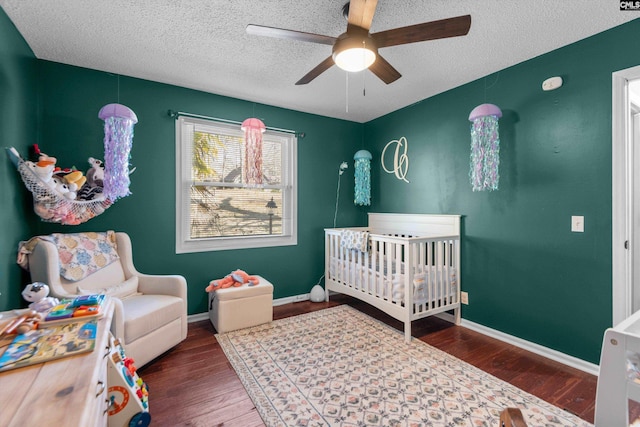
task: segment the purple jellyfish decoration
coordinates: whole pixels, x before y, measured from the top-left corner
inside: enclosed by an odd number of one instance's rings
[[[473,191],[482,191],[486,190],[491,191],[498,189],[499,181],[499,129],[498,120],[502,115],[500,108],[492,104],[481,104],[472,110],[469,117],[471,123],[471,143],[470,166],[469,176]]]
[[[104,144],[105,148],[104,171],[104,197],[114,203],[119,198],[127,196],[131,194],[129,190],[130,181],[129,176],[129,159],[133,136],[133,128],[138,120],[136,114],[130,109],[123,105],[114,103],[106,105],[99,111],[98,117],[105,122],[104,133],[105,131]]]

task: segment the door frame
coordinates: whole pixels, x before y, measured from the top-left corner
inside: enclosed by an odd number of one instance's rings
[[[633,258],[634,245],[631,238],[633,221],[633,148],[630,121],[630,107],[628,89],[629,80],[640,79],[640,66],[630,68],[612,73],[612,304],[612,325],[616,325],[632,314]]]

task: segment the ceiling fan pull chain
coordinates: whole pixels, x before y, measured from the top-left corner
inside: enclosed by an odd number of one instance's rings
[[[363,82],[363,97],[366,97],[366,74],[364,71],[362,74],[363,78],[362,80]]]
[[[345,72],[346,80],[346,113],[348,113],[348,102],[349,98],[348,77],[349,73],[347,72]]]

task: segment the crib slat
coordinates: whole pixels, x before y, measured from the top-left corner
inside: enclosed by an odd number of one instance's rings
[[[343,265],[341,261],[340,244],[340,238],[337,234],[333,240],[334,248],[333,246],[333,251],[337,261],[335,267],[334,265],[335,273],[335,279],[340,282],[342,282],[342,278],[341,271]]]
[[[424,274],[425,280],[424,286],[425,288],[425,293],[427,298],[425,302],[423,302],[422,307],[423,312],[428,309],[429,294],[428,283],[428,269],[426,261],[426,243],[422,243],[420,246],[420,262],[422,273]]]
[[[460,250],[459,241],[453,239],[452,243],[453,247],[452,250],[452,254],[454,258],[452,262],[453,272],[456,276],[451,279],[455,279],[455,283],[452,289],[453,293],[453,304],[460,304],[459,298],[460,292],[460,264],[459,256]],[[458,324],[460,319],[457,319]]]
[[[445,305],[445,282],[446,278],[445,269],[445,242],[442,241],[438,242],[440,255],[439,259],[440,279],[440,284],[439,295],[438,300],[440,308]]]
[[[383,250],[382,255],[380,260],[380,264],[381,270],[378,274],[380,278],[381,284],[381,293],[380,297],[386,301],[388,294],[386,283],[386,272],[389,268],[391,261],[392,255],[389,254],[389,241],[382,241]],[[386,259],[386,265],[384,262]]]
[[[446,301],[445,294],[446,289],[445,282],[447,278],[445,271],[445,252],[446,254],[445,246],[445,242],[440,241],[438,245],[440,248],[440,296],[438,300],[440,304],[440,307],[446,305]]]
[[[357,278],[356,283],[357,281],[357,289],[361,291],[362,291],[363,287],[364,273],[363,267],[364,263],[363,251],[358,251],[357,256],[356,274]]]
[[[454,270],[453,263],[453,248],[452,241],[448,239],[447,244],[447,252],[448,256],[447,269],[447,280],[448,304],[452,304],[453,302],[454,291],[452,285],[452,275]]]
[[[368,272],[370,268],[370,260],[372,255],[371,250],[370,243],[368,243],[367,248],[367,252],[363,254],[362,275],[362,291],[369,294],[370,284],[370,278]]]
[[[396,304],[402,304],[405,300],[405,295],[403,295],[404,279],[406,276],[401,276],[402,272],[402,264],[403,256],[402,249],[403,245],[396,243],[393,244],[395,254],[394,259],[394,265],[393,270],[390,274],[391,282],[391,290],[393,302]],[[395,289],[396,295],[393,295]]]
[[[355,258],[356,254],[355,251],[351,249],[347,251],[348,266],[348,285],[353,288],[356,288],[357,281],[356,277],[355,264]]]
[[[376,296],[382,300],[383,300],[384,290],[384,279],[383,275],[384,269],[384,261],[385,257],[384,253],[385,249],[385,241],[379,241],[379,249],[378,253],[376,270],[373,272],[376,282]]]
[[[450,242],[447,240],[443,241],[444,253],[444,263],[443,267],[444,283],[444,293],[443,302],[446,306],[450,304],[451,291],[450,282],[450,270],[451,272],[450,265],[451,259],[450,246]]]

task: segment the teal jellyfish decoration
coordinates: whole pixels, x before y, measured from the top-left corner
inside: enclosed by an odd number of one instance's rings
[[[502,115],[500,108],[492,104],[481,104],[472,110],[468,119],[472,122],[471,129],[471,144],[470,167],[469,175],[473,191],[482,191],[486,190],[491,191],[497,190],[499,185],[499,151],[500,145],[498,120]]]
[[[371,183],[370,176],[371,168],[370,163],[372,156],[370,152],[366,150],[360,150],[354,155],[355,165],[355,179],[354,204],[362,206],[369,206],[371,203]]]

